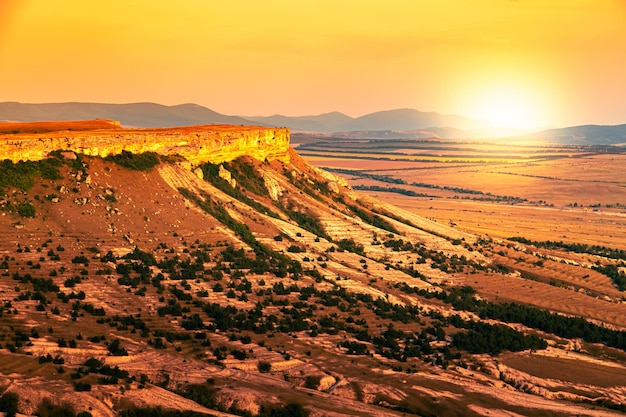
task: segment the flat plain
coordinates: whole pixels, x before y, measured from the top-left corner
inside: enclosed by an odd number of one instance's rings
[[[411,149],[405,141],[356,141],[348,143],[344,140],[339,145],[329,141],[300,146],[298,150],[310,163],[337,172],[346,177],[351,185],[376,197],[436,221],[453,224],[460,229],[479,235],[485,234],[500,238],[522,236],[532,240],[554,240],[567,242],[606,245],[626,249],[626,149],[618,147],[589,147],[536,144],[526,146],[437,140],[413,142]],[[377,153],[367,152],[369,148],[378,149]]]

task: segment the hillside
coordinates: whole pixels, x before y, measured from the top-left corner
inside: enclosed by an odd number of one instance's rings
[[[531,138],[544,141],[563,144],[586,145],[613,145],[626,143],[626,124],[612,126],[590,125],[577,126],[555,129],[551,129],[543,131],[530,135]]]
[[[435,222],[352,190],[343,179],[309,165],[291,148],[280,159],[227,153],[218,161],[186,160],[173,147],[165,154],[127,152],[100,157],[85,145],[82,152],[64,149],[36,162],[3,162],[0,167],[0,330],[0,406],[27,414],[66,407],[95,416],[161,415],[166,408],[173,415],[347,416],[454,415],[613,416],[625,410],[626,310],[619,284],[619,268],[614,283],[603,271],[613,270],[626,254],[592,249],[577,252],[520,241],[504,241],[464,233],[451,225]],[[476,282],[551,293],[552,306],[539,305],[471,288]],[[566,262],[571,276],[585,276],[576,288],[553,284],[554,267]],[[8,135],[2,140],[18,143],[34,133]],[[207,127],[189,128],[187,134],[201,136]],[[248,130],[229,127],[234,139]],[[83,132],[74,137],[92,138],[97,132]]]

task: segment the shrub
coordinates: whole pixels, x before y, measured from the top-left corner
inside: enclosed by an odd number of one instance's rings
[[[5,392],[0,398],[0,410],[4,412],[6,417],[15,417],[16,413],[17,413],[18,409],[19,396],[12,392]]]
[[[28,217],[32,218],[35,217],[35,207],[28,201],[23,201],[18,204],[16,208],[19,215],[23,217]]]
[[[258,364],[258,369],[260,373],[269,373],[271,370],[271,363],[264,361],[260,361]]]
[[[77,264],[82,264],[86,266],[90,265],[89,264],[89,260],[86,256],[82,255],[78,256],[76,256],[72,259],[72,263]]]
[[[125,348],[120,345],[120,339],[116,339],[109,343],[109,344],[107,348],[110,353],[114,356],[126,356],[129,354],[128,353]]]
[[[115,163],[126,168],[141,171],[146,171],[150,170],[155,166],[159,164],[160,160],[157,154],[153,152],[148,152],[140,154],[133,154],[132,152],[122,151],[121,154],[107,156],[105,160]]]
[[[35,162],[31,161],[14,163],[8,159],[0,162],[0,195],[4,195],[6,186],[14,187],[26,191],[30,189],[35,184],[34,177],[41,177],[52,180],[61,178],[58,167],[63,163],[57,159],[51,158]]]
[[[75,391],[80,392],[84,392],[91,391],[91,384],[79,381],[74,383],[74,387]]]
[[[59,416],[75,416],[75,411],[72,405],[67,403],[59,404],[54,404],[50,399],[46,397],[42,401],[34,414],[38,416],[46,417]]]

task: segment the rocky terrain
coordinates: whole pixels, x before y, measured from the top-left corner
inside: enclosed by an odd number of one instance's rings
[[[0,410],[33,415],[132,416],[136,415],[387,416],[517,416],[618,415],[626,410],[626,307],[619,287],[624,249],[575,251],[528,241],[508,241],[479,236],[433,221],[352,190],[343,179],[307,164],[290,148],[287,130],[233,127],[198,127],[163,131],[114,129],[107,131],[29,133],[6,135],[0,144],[4,161],[0,168]],[[550,281],[563,263],[578,284],[571,287]],[[550,292],[551,304],[536,305],[530,293]],[[513,289],[508,294],[493,294],[494,285]]]
[[[161,155],[180,155],[193,165],[203,162],[221,163],[244,155],[261,160],[285,157],[289,144],[289,129],[223,125],[211,125],[171,128],[135,129],[122,129],[118,122],[96,120],[88,122],[71,122],[59,123],[57,128],[49,132],[45,122],[36,129],[30,129],[32,133],[0,135],[0,156],[13,162],[24,161],[36,161],[45,158],[51,150],[71,151],[87,155],[104,157],[125,152],[137,153],[154,152]],[[21,126],[29,126],[34,124],[7,123],[0,131],[5,132],[21,132]],[[91,123],[97,130],[86,130]],[[71,129],[76,126],[80,127],[78,131]]]

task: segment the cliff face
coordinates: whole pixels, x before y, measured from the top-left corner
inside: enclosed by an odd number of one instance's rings
[[[72,151],[87,155],[103,157],[125,151],[134,153],[153,152],[164,155],[179,155],[186,158],[193,166],[204,162],[219,163],[229,161],[243,155],[247,155],[260,160],[278,160],[289,161],[288,151],[290,140],[289,130],[285,128],[270,128],[224,125],[205,125],[178,128],[156,129],[111,129],[76,132],[72,131],[4,135],[0,135],[0,160],[9,159],[15,162],[22,160],[42,160],[53,150]]]

